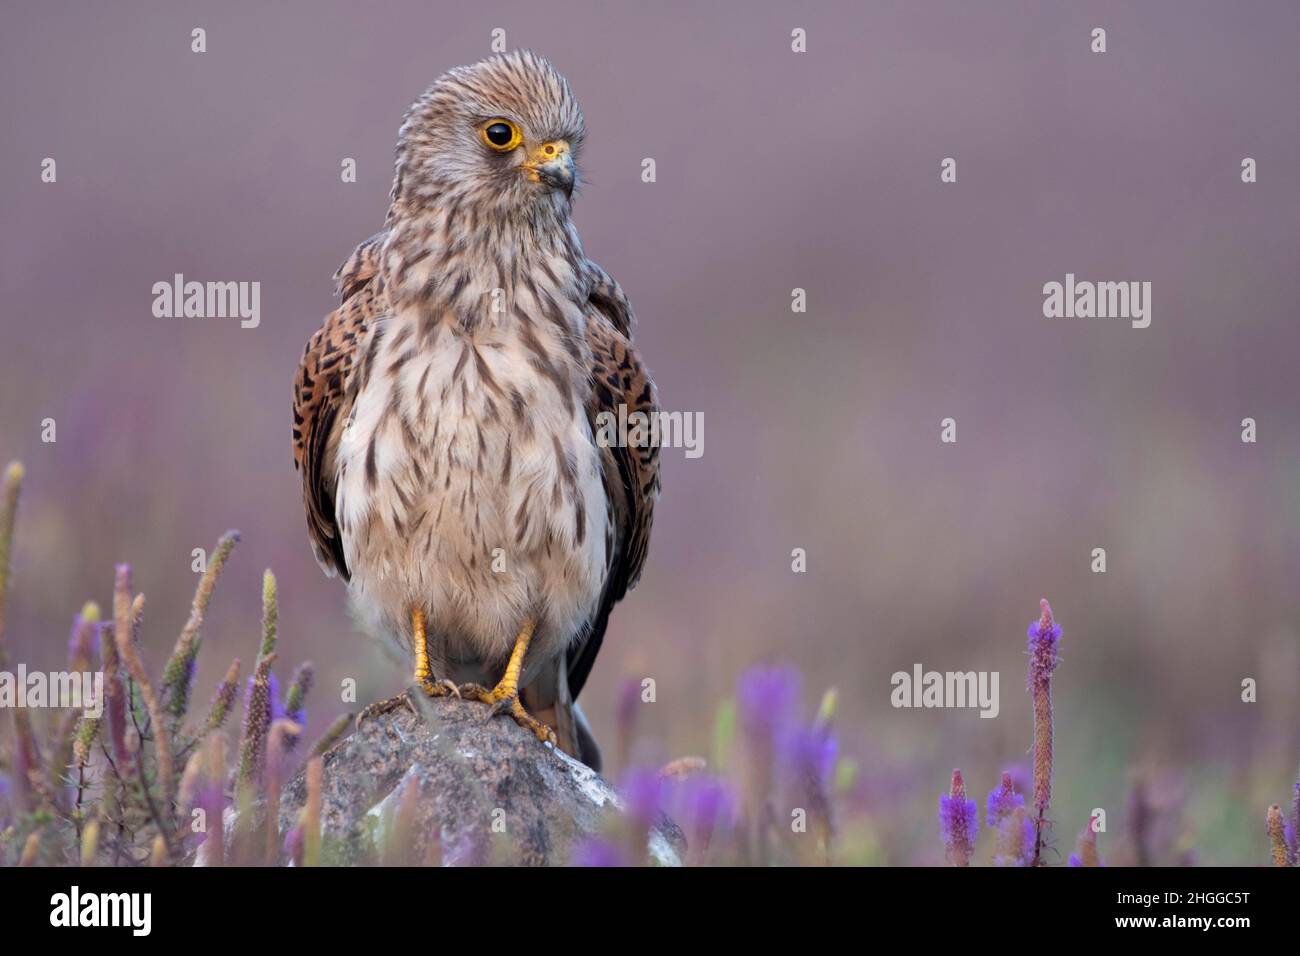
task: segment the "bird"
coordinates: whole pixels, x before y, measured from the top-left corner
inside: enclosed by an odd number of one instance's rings
[[[409,108],[399,129],[392,187],[382,230],[357,246],[334,275],[339,304],[308,340],[294,381],[293,456],[301,481],[309,538],[321,568],[346,582],[350,604],[366,629],[394,637],[413,658],[413,683],[431,697],[459,697],[489,704],[485,719],[507,713],[538,738],[600,770],[600,750],[576,700],[592,670],[615,605],[636,585],[643,571],[660,483],[659,449],[652,423],[659,413],[657,390],[633,343],[634,313],[621,285],[586,255],[572,217],[586,123],[569,83],[546,58],[521,49],[452,69],[436,80]],[[610,421],[641,424],[610,434]]]

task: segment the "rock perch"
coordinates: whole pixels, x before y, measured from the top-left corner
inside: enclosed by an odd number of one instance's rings
[[[358,730],[325,753],[321,816],[323,836],[337,848],[323,862],[346,864],[376,861],[383,847],[396,845],[403,863],[563,865],[577,840],[602,834],[609,814],[621,812],[621,802],[614,788],[595,771],[548,746],[507,718],[485,719],[487,709],[481,703],[411,697],[410,701],[394,699],[392,710],[365,719]],[[682,832],[665,816],[648,836],[649,860],[657,865],[678,865],[686,850]],[[296,824],[306,796],[305,771],[300,771],[286,786],[281,800],[281,833]],[[402,825],[400,835],[389,830]]]

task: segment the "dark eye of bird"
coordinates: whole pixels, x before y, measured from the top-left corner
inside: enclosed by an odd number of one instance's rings
[[[504,123],[495,123],[488,126],[485,131],[485,135],[489,142],[496,146],[502,147],[507,145],[513,137],[513,133],[510,127]]]

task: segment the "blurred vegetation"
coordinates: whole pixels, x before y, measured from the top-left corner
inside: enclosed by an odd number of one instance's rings
[[[641,865],[648,862],[647,837],[662,813],[673,817],[688,837],[688,865],[862,865],[936,862],[940,852],[953,864],[1052,865],[1068,852],[1070,865],[1175,865],[1196,863],[1207,839],[1252,850],[1257,861],[1297,866],[1300,779],[1289,804],[1252,815],[1237,806],[1243,787],[1220,773],[1129,769],[1119,750],[1086,746],[1089,736],[1062,735],[1084,751],[1082,758],[1059,760],[1071,748],[1055,746],[1051,687],[1061,632],[1044,600],[1042,621],[1030,625],[1030,686],[1034,700],[1032,761],[1002,770],[983,814],[959,770],[939,802],[939,827],[929,835],[931,850],[905,857],[891,806],[899,798],[925,805],[935,789],[924,782],[891,780],[887,770],[866,773],[841,743],[839,692],[826,690],[814,712],[806,712],[800,671],[790,666],[755,665],[741,675],[734,694],[717,703],[712,725],[696,734],[706,755],[649,763],[642,717],[655,698],[655,682],[627,678],[616,689],[613,756],[623,807],[610,815],[606,832],[577,846],[572,863],[583,865]],[[299,749],[315,669],[309,661],[298,666],[282,693],[274,671],[280,633],[277,581],[268,569],[261,580],[261,625],[252,672],[240,694],[240,660],[231,661],[204,711],[194,710],[192,690],[203,640],[203,624],[219,577],[240,538],[232,530],[210,552],[171,655],[152,678],[141,646],[145,597],[133,592],[131,566],[117,566],[108,620],[92,600],[74,617],[67,652],[68,672],[103,671],[105,688],[99,710],[5,708],[11,717],[0,726],[0,865],[329,864],[338,854],[321,833],[322,752],[348,729],[351,714],[337,715],[315,747]],[[0,668],[11,662],[4,634],[15,523],[24,470],[15,463],[7,469],[0,511]],[[1098,808],[1116,825],[1099,834],[1088,822],[1074,835],[1057,820],[1078,818],[1080,782],[1129,775],[1123,806],[1090,808],[1082,818],[1089,822]],[[383,824],[373,862],[405,862],[401,835],[414,817],[414,806],[404,798]],[[280,794],[287,778],[305,759],[308,796],[298,824],[283,834],[278,828]],[[1055,758],[1068,769],[1055,775],[1066,816],[1049,815]],[[233,748],[226,731],[242,697],[243,720]],[[452,854],[423,862],[457,862]],[[1063,727],[1081,715],[1071,707]]]

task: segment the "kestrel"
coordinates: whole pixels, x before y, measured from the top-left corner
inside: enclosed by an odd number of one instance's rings
[[[353,605],[375,630],[395,635],[414,655],[414,678],[426,693],[478,699],[597,768],[600,752],[574,701],[588,678],[614,605],[636,584],[644,563],[659,484],[658,448],[647,440],[598,440],[604,416],[657,416],[656,390],[631,344],[632,310],[620,285],[586,256],[570,215],[585,122],[567,81],[546,59],[516,51],[447,72],[411,106],[399,131],[393,187],[384,229],[357,247],[335,275],[341,302],[307,344],[295,383],[293,445],[312,544],[323,569],[346,580]]]

